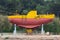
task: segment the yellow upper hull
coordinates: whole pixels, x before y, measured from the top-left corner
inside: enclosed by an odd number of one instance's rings
[[[29,14],[26,15],[18,15],[8,16],[8,18],[54,18],[56,16],[53,14],[49,14],[45,15],[47,14],[37,15],[37,11],[34,10],[27,13]]]

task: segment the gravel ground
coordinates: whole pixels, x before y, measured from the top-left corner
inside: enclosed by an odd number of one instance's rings
[[[28,35],[16,34],[17,35],[9,34],[3,34],[5,35],[0,35],[0,40],[60,40],[60,35],[38,35],[40,34],[36,35]]]

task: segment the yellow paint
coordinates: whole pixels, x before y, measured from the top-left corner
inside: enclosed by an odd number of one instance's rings
[[[27,33],[32,33],[32,29],[27,29],[27,31],[26,29]]]
[[[56,16],[53,14],[45,14],[37,15],[37,11],[35,10],[33,10],[27,13],[29,14],[26,15],[16,15],[8,16],[8,18],[54,18]]]

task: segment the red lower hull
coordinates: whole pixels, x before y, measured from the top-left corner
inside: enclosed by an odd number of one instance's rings
[[[27,28],[32,28],[42,25],[40,24],[45,24],[51,22],[53,19],[48,18],[50,19],[43,18],[37,19],[28,18],[30,19],[18,19],[14,18],[16,19],[9,19],[10,22],[17,25],[17,26],[21,26]]]

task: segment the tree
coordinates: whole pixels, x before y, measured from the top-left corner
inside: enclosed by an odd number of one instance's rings
[[[0,32],[6,31],[10,31],[10,30],[12,26],[9,22],[7,18],[7,16],[0,15]]]
[[[59,20],[60,22],[59,18],[55,18],[53,22],[49,23],[44,25],[44,28],[46,32],[52,32],[54,34],[59,34],[60,32],[60,26],[59,22],[60,24]]]

